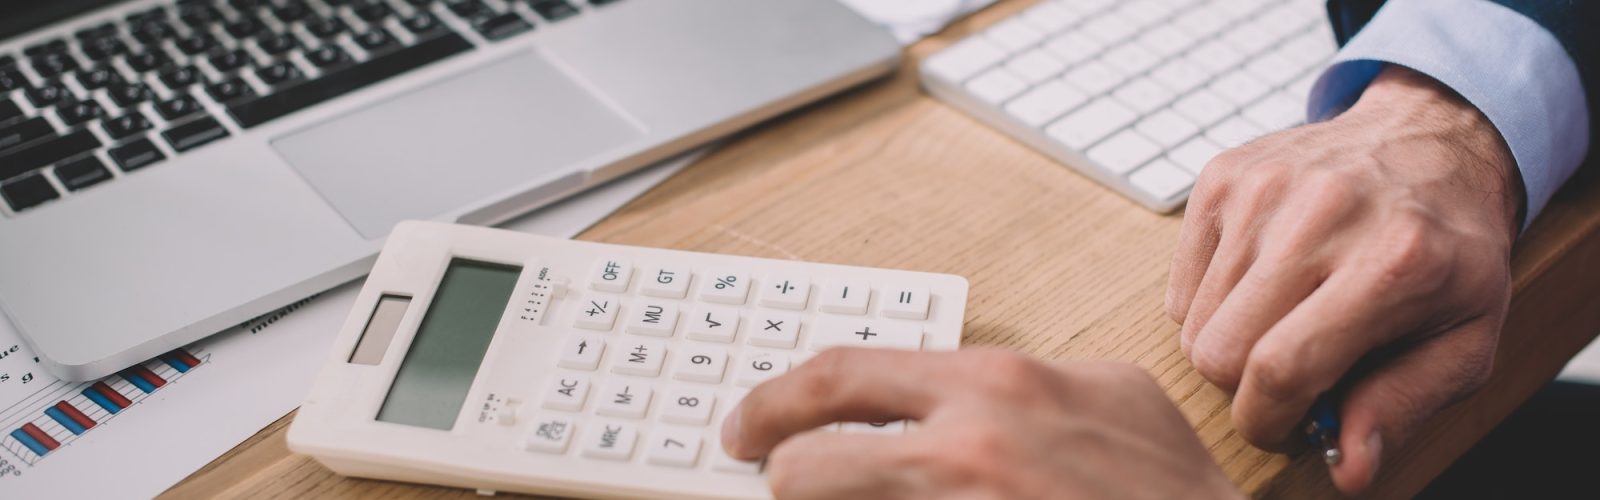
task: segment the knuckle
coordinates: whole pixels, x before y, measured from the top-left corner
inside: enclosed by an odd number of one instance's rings
[[[993,425],[981,424],[968,427],[965,431],[951,434],[941,441],[938,447],[916,454],[914,467],[931,473],[952,484],[973,484],[1003,476],[1003,471],[995,469],[1012,462],[1009,441],[1003,431]],[[948,453],[948,450],[961,450],[961,453]]]
[[[986,350],[975,352],[971,359],[975,369],[973,373],[985,374],[981,382],[996,394],[1004,396],[1026,396],[1037,393],[1042,367],[1038,362],[1023,354],[1004,350]]]
[[[1248,361],[1248,377],[1253,390],[1273,402],[1297,401],[1305,387],[1305,377],[1295,357],[1269,345],[1258,346],[1257,351],[1252,353]]]
[[[1194,342],[1191,353],[1190,360],[1196,372],[1213,384],[1230,391],[1236,389],[1241,382],[1244,367],[1237,357],[1224,352],[1202,337]]]
[[[1430,291],[1439,287],[1448,276],[1447,265],[1450,258],[1447,247],[1439,243],[1434,223],[1424,216],[1413,214],[1405,214],[1396,217],[1385,229],[1380,242],[1378,269],[1385,284],[1400,289]]]

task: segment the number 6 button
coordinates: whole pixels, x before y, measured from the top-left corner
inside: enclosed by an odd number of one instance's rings
[[[752,387],[787,372],[789,368],[789,359],[778,355],[762,353],[745,358],[740,369],[739,374],[736,378],[736,383],[741,386]]]

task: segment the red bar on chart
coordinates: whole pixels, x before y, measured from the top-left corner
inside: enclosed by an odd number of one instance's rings
[[[97,382],[91,387],[121,408],[125,408],[131,405],[131,401],[126,397],[103,382]]]
[[[192,368],[201,364],[201,360],[186,351],[182,349],[178,349],[171,352],[172,355],[185,364]]]
[[[22,431],[39,442],[48,450],[53,450],[59,447],[60,443],[55,439],[47,434],[33,423],[27,423],[22,426]]]
[[[54,407],[64,413],[73,421],[85,429],[93,428],[97,423],[75,407],[65,401],[60,401]]]
[[[129,369],[134,374],[148,382],[155,387],[158,388],[162,387],[166,382],[166,381],[143,365],[136,365]]]

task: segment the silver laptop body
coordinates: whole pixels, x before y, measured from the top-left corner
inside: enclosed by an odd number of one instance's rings
[[[823,0],[559,0],[570,8],[548,18],[549,0],[480,1],[487,14],[453,1],[382,0],[387,18],[368,2],[304,0],[310,16],[341,19],[345,30],[319,42],[304,19],[286,23],[275,17],[283,2],[210,2],[213,12],[168,2],[116,2],[0,41],[0,57],[10,55],[27,87],[0,92],[22,112],[0,130],[32,122],[8,144],[0,137],[0,191],[0,306],[53,374],[76,381],[100,377],[365,274],[392,224],[406,218],[495,224],[894,69],[901,49],[886,33],[837,3]],[[179,88],[204,109],[167,121],[162,106],[180,93],[166,87],[161,70],[138,72],[132,65],[147,45],[160,48],[177,68],[191,62],[205,79]],[[77,73],[104,63],[129,81],[97,88],[96,76]],[[36,106],[33,102],[51,82],[60,82],[69,104]],[[426,12],[442,26],[423,35],[409,33],[414,14]],[[260,18],[262,33],[234,37],[242,11]],[[121,107],[127,82],[146,84],[149,99]],[[175,33],[163,39],[146,24],[157,6]],[[128,133],[128,120],[112,123],[132,110],[147,118],[149,129]],[[250,89],[240,97],[213,86],[234,76]],[[184,35],[210,34],[216,49],[190,57],[198,42]],[[82,98],[102,104],[103,116],[74,124],[83,117]],[[345,49],[342,62],[313,52],[324,43]],[[227,72],[227,55],[241,50],[250,64]],[[282,51],[275,31],[295,36],[298,47]],[[374,76],[338,73],[354,68],[391,76],[355,85]],[[385,28],[390,46],[366,34],[373,26]],[[70,41],[61,57],[46,53],[57,39]],[[61,69],[65,57],[80,67],[52,77],[41,76]],[[284,61],[299,74],[283,72],[265,67]]]

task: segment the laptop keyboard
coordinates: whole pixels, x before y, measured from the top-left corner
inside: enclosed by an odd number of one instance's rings
[[[584,12],[579,5],[603,6],[616,0],[245,0],[182,0],[137,11],[118,19],[104,19],[62,37],[28,45],[19,53],[0,53],[0,199],[12,215],[115,178],[445,58],[534,30],[537,25],[567,20]]]

